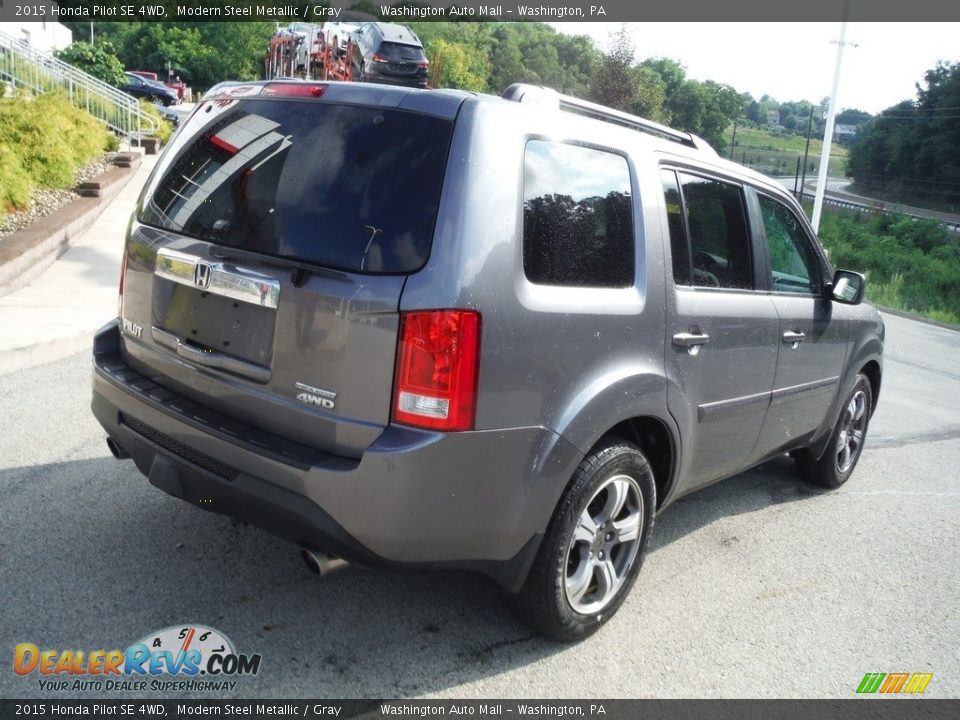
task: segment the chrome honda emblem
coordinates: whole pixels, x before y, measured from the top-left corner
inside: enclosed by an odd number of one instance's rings
[[[194,284],[198,287],[205,289],[210,286],[212,271],[210,264],[199,262],[195,265],[194,274]]]

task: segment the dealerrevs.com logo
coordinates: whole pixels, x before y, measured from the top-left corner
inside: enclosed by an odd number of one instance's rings
[[[42,649],[33,643],[19,643],[14,650],[13,671],[20,676],[38,675],[39,690],[48,691],[115,691],[128,692],[147,691],[231,691],[237,686],[237,677],[256,675],[260,671],[261,654],[238,654],[232,643],[219,631],[197,625],[173,626],[149,635],[123,650]]]

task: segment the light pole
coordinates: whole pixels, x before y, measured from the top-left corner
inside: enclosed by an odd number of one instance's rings
[[[827,114],[824,138],[811,222],[813,229],[817,232],[821,215],[834,128],[834,123],[837,107],[837,97],[843,53],[846,42],[847,19],[849,11],[850,0],[845,0],[841,25],[841,32],[838,47],[831,96]]]

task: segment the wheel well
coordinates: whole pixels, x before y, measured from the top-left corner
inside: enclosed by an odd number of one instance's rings
[[[605,436],[616,436],[635,443],[641,448],[651,465],[654,475],[657,498],[657,508],[661,505],[670,487],[673,470],[674,446],[669,431],[659,419],[651,417],[639,417],[623,421],[609,430]]]
[[[868,379],[871,385],[872,403],[874,409],[876,408],[881,384],[881,374],[879,365],[876,361],[872,360],[863,367],[861,371]]]

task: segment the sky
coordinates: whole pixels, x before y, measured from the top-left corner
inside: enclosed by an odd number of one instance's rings
[[[808,100],[816,103],[831,93],[841,23],[689,23],[626,23],[634,42],[636,60],[659,56],[673,58],[686,67],[688,77],[730,84],[740,92],[748,92],[758,99],[765,93],[780,101]],[[851,23],[847,25],[847,43],[844,50],[838,97],[838,108],[857,108],[874,114],[901,101],[916,98],[915,84],[923,81],[923,74],[940,60],[960,63],[960,23]],[[550,24],[562,33],[590,35],[604,51],[609,48],[611,35],[619,30],[622,23],[583,23],[563,22]]]

